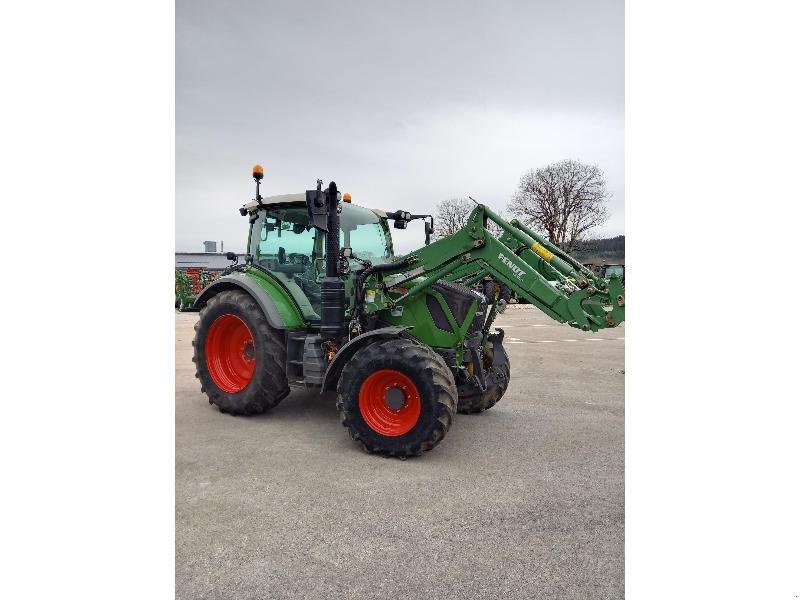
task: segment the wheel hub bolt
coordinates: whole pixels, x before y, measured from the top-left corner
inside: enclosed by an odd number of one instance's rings
[[[387,388],[384,398],[386,405],[393,410],[399,410],[405,405],[406,401],[405,395],[401,389],[397,388]]]

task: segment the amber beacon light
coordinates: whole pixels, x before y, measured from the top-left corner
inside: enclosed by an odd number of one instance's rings
[[[263,179],[264,173],[263,166],[257,164],[253,167],[252,174],[254,178],[255,179],[259,181]]]

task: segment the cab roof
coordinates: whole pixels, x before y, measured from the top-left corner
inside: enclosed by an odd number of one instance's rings
[[[290,203],[299,203],[305,205],[306,201],[306,197],[305,193],[275,195],[266,197],[262,197],[261,205],[283,204]],[[255,212],[260,204],[253,199],[242,207],[249,212]],[[380,210],[367,207],[360,207],[369,209],[380,218],[387,218],[385,211]]]

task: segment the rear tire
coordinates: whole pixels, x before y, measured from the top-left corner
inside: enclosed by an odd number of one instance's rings
[[[491,339],[490,335],[492,350],[492,364],[487,370],[486,378],[487,382],[487,389],[483,392],[476,390],[467,390],[466,394],[462,388],[458,401],[458,414],[473,414],[482,412],[491,408],[499,401],[507,390],[510,379],[510,361],[501,342]]]
[[[347,427],[352,437],[368,452],[401,458],[418,455],[436,446],[445,436],[451,425],[455,412],[457,392],[452,373],[440,356],[429,347],[408,339],[398,338],[372,343],[358,351],[342,370],[337,389],[337,406],[343,426]]]
[[[289,387],[285,372],[286,350],[281,334],[270,326],[264,314],[253,298],[245,292],[229,290],[213,296],[202,309],[195,327],[194,352],[193,360],[196,365],[196,377],[201,381],[201,390],[207,394],[210,403],[216,405],[221,412],[236,415],[255,415],[273,407],[289,394]]]

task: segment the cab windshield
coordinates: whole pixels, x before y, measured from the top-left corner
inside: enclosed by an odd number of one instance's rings
[[[260,210],[251,228],[249,250],[255,263],[268,270],[287,287],[308,320],[318,320],[321,306],[320,284],[325,274],[325,233],[317,230],[310,224],[306,206],[297,203],[290,205],[276,205]],[[388,262],[392,256],[391,240],[385,223],[371,210],[342,202],[340,217],[340,247],[352,247],[354,255],[378,265]],[[360,268],[351,262],[351,269]]]
[[[383,264],[390,261],[392,257],[391,239],[386,225],[375,213],[368,209],[343,202],[340,217],[340,247],[350,247],[358,258],[369,261],[373,264]]]

